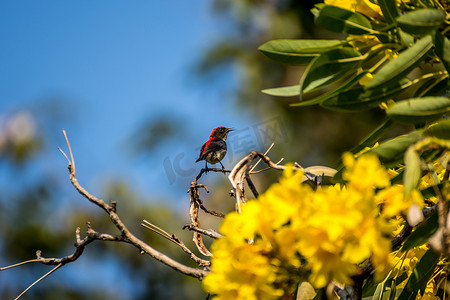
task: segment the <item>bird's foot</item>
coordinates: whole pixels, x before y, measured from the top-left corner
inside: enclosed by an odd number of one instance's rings
[[[222,167],[222,173],[225,174],[226,172],[225,168],[221,162],[219,162]]]

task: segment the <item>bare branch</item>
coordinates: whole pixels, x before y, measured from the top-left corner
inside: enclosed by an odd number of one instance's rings
[[[201,202],[199,195],[199,188],[204,188],[208,192],[206,186],[197,184],[197,180],[201,177],[205,169],[202,169],[195,179],[191,183],[191,185],[188,191],[190,195],[190,212],[189,212],[192,224],[197,227],[200,227],[200,222],[198,213]],[[207,249],[203,242],[202,235],[197,232],[194,232],[193,237],[193,241],[200,253],[206,256],[212,256],[211,252]]]
[[[165,231],[153,224],[145,220],[144,219],[142,224],[140,225],[154,232],[159,234],[182,248],[182,249],[190,258],[196,262],[201,266],[208,266],[210,265],[210,261],[204,260],[196,256],[175,234],[170,235]]]
[[[200,258],[193,253],[178,237],[173,234],[172,236],[172,240],[183,249],[184,252],[194,261],[200,265],[198,266],[210,266],[211,264],[211,262]]]
[[[190,224],[183,226],[183,229],[187,229],[191,231],[194,231],[205,235],[215,239],[220,238],[223,236],[219,233],[211,229],[207,229],[207,230],[199,228],[191,224]]]
[[[201,169],[199,173],[196,177],[192,182],[187,192],[190,194],[190,216],[192,225],[196,228],[200,228],[199,209],[201,209],[207,213],[219,217],[224,217],[223,214],[208,210],[203,204],[200,198],[199,193],[199,189],[203,188],[209,193],[208,188],[204,185],[197,182],[203,175],[210,171],[215,172],[229,173],[231,170],[215,168],[210,169]],[[193,238],[194,243],[200,252],[201,253],[206,256],[212,256],[211,252],[208,250],[204,244],[202,235],[198,231],[194,231]]]
[[[217,217],[224,218],[225,216],[224,214],[210,210],[209,210],[203,205],[203,201],[200,199],[198,199],[200,207],[199,205],[199,207],[206,213]]]
[[[257,166],[262,160],[261,157],[253,166],[250,170],[250,173],[252,173]],[[272,143],[269,147],[264,154],[265,155],[267,155],[273,147],[274,145],[274,143]]]
[[[87,199],[98,206],[104,209],[109,215],[112,222],[121,233],[121,234],[126,241],[145,253],[146,253],[155,259],[180,272],[186,275],[201,279],[207,274],[207,271],[186,266],[176,261],[159,251],[153,248],[138,238],[129,231],[116,212],[115,205],[109,205],[101,199],[94,196],[89,193],[80,185],[75,177],[74,169],[70,165],[68,166],[71,181],[76,190]]]
[[[53,265],[61,263],[64,264],[74,261],[83,253],[85,246],[95,240],[125,242],[134,246],[142,252],[146,253],[158,261],[186,275],[201,279],[209,272],[207,270],[199,269],[186,266],[176,261],[153,248],[138,238],[129,231],[116,212],[116,203],[112,201],[110,205],[103,200],[92,195],[80,185],[75,175],[75,166],[73,154],[66,132],[63,130],[67,145],[69,149],[71,159],[69,160],[63,151],[61,151],[69,162],[68,167],[70,180],[75,189],[85,198],[105,211],[109,216],[112,222],[120,232],[121,234],[117,236],[106,234],[101,234],[94,231],[88,226],[87,236],[82,240],[79,236],[79,229],[77,229],[77,234],[76,251],[71,255],[61,258],[42,258],[40,252],[37,253],[39,262],[46,264]],[[212,171],[217,171],[214,169],[205,169],[199,175],[200,177],[203,172]],[[228,170],[222,170],[225,172]]]
[[[265,168],[264,168],[260,170],[255,171],[251,171],[250,174],[256,174],[272,169],[271,167],[267,167]],[[285,158],[281,158],[277,163],[274,163],[277,165],[281,163],[284,159]]]
[[[247,183],[255,198],[257,198],[259,195],[258,191],[257,191],[255,186],[250,178],[249,174],[249,170],[247,169],[245,178]]]
[[[239,161],[232,170],[228,177],[235,191],[236,203],[236,210],[240,213],[242,204],[246,202],[247,199],[245,195],[244,178],[255,196],[257,198],[258,193],[250,178],[250,165],[257,156],[271,168],[279,170],[285,170],[287,167],[283,165],[279,165],[279,162],[275,164],[264,154],[252,150],[248,155]],[[316,177],[327,176],[333,176],[337,171],[329,167],[319,166],[314,166],[306,168],[303,168],[297,163],[292,167],[296,170],[304,172],[303,181],[310,180],[317,182]]]
[[[80,239],[79,236],[80,229],[79,226],[76,230],[76,234],[77,240],[76,238],[75,246],[76,248],[74,253],[64,257],[60,258],[46,258],[42,257],[42,252],[39,250],[36,251],[36,256],[40,263],[47,265],[57,265],[61,264],[64,265],[68,263],[70,263],[78,259],[82,254],[83,253],[86,246],[95,240],[95,238],[91,237],[88,234],[84,239]]]

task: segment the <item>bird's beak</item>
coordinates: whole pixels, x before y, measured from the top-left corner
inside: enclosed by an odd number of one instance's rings
[[[227,128],[227,132],[229,132],[235,130],[231,127],[227,127],[226,130]]]

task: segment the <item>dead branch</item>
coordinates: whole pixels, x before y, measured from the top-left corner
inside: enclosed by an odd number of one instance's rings
[[[74,158],[70,144],[65,131],[63,131],[70,154],[70,159],[61,148],[58,148],[67,160],[68,162],[69,177],[71,182],[74,187],[81,195],[92,203],[101,208],[108,214],[112,222],[119,231],[120,235],[114,235],[96,232],[91,228],[88,222],[86,236],[82,239],[80,233],[80,228],[76,228],[76,235],[75,250],[72,254],[59,258],[44,258],[40,250],[36,252],[37,259],[31,260],[5,267],[0,269],[1,271],[33,262],[38,262],[45,265],[54,265],[54,268],[34,282],[15,299],[18,299],[36,284],[43,279],[58,269],[67,264],[76,261],[83,253],[86,246],[96,240],[128,243],[137,248],[142,254],[146,253],[158,261],[186,275],[201,279],[209,272],[208,267],[210,262],[199,258],[190,251],[179,238],[174,235],[170,235],[161,229],[162,235],[167,235],[169,239],[181,247],[184,252],[188,254],[190,258],[197,262],[200,268],[195,268],[184,265],[151,247],[131,233],[122,221],[116,211],[117,203],[111,200],[110,205],[103,200],[94,196],[81,186],[75,175],[75,165]]]
[[[255,198],[258,197],[258,193],[250,177],[251,174],[255,174],[259,171],[251,171],[255,168],[250,166],[256,157],[261,158],[258,162],[262,160],[270,168],[278,170],[284,170],[288,167],[279,164],[281,160],[277,163],[272,162],[269,157],[264,154],[254,151],[252,151],[245,157],[239,161],[231,171],[228,177],[235,191],[236,205],[236,211],[240,212],[242,206],[247,200],[244,187],[244,180],[246,181]],[[304,172],[303,181],[310,180],[317,183],[322,182],[319,177],[328,176],[333,176],[337,172],[334,169],[322,166],[316,166],[304,168],[297,164],[292,167],[295,170]]]
[[[187,229],[191,231],[195,231],[203,234],[212,238],[217,239],[222,237],[222,235],[216,231],[211,229],[207,229],[207,230],[199,228],[191,224],[190,224],[183,226],[183,229]]]
[[[70,180],[75,189],[85,198],[105,211],[109,216],[112,222],[120,232],[123,240],[124,241],[136,247],[139,251],[149,255],[158,261],[186,275],[201,279],[207,274],[207,270],[189,267],[176,261],[142,241],[129,231],[116,212],[116,203],[112,201],[111,205],[107,204],[104,200],[98,198],[92,195],[80,185],[75,175],[75,170],[73,162],[73,155],[71,154],[71,161],[68,165]],[[67,144],[71,152],[70,143],[66,135],[65,134]],[[102,236],[105,238],[108,236]]]
[[[198,266],[208,266],[212,263],[210,261],[204,260],[196,256],[178,237],[174,234],[171,235],[162,229],[151,223],[145,220],[144,219],[142,224],[140,225],[154,232],[159,234],[175,244],[181,247],[184,252],[194,261],[200,265]]]

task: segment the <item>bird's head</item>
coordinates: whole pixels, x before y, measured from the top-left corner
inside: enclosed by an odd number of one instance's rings
[[[228,133],[233,130],[231,127],[225,127],[221,126],[213,129],[211,133],[210,138],[216,137],[221,139],[226,140]]]

